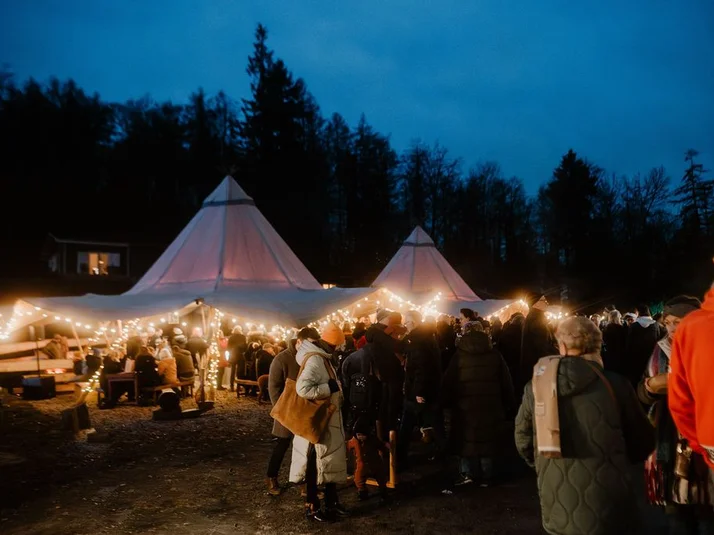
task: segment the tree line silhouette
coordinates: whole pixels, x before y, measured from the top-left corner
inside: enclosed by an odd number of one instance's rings
[[[454,267],[482,298],[545,292],[584,305],[607,301],[657,300],[683,291],[700,295],[712,280],[711,257],[714,250],[713,182],[692,149],[684,154],[681,180],[673,181],[661,166],[631,177],[615,176],[569,149],[533,198],[527,195],[521,177],[505,177],[496,162],[484,162],[467,171],[444,146],[417,141],[400,155],[392,148],[389,137],[376,131],[363,117],[352,127],[337,113],[325,118],[302,78],[296,77],[268,46],[266,28],[259,24],[247,68],[251,97],[237,101],[222,92],[210,97],[200,89],[184,104],[155,101],[148,97],[117,104],[86,93],[71,80],[41,84],[32,79],[19,85],[7,71],[0,75],[0,167],[4,204],[0,236],[6,260],[0,268],[5,276],[37,274],[47,269],[38,255],[48,232],[70,236],[91,231],[107,240],[120,236],[122,240],[167,244],[194,215],[202,200],[226,174],[232,174],[307,266],[322,281],[348,285],[366,285],[377,275],[416,223],[422,224]]]

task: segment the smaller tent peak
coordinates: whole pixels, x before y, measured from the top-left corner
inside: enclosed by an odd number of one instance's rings
[[[415,228],[406,240],[405,239],[404,245],[421,246],[432,246],[435,244],[431,238],[422,227],[418,225]]]
[[[253,200],[229,174],[221,182],[205,200],[202,206],[212,206],[228,204],[254,204]]]

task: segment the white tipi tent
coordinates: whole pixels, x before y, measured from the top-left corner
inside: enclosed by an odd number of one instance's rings
[[[251,286],[321,290],[321,286],[278,234],[257,208],[252,198],[247,195],[232,177],[226,177],[204,202],[201,209],[136,285],[126,293],[130,295],[190,290],[199,295],[234,287]]]
[[[399,250],[373,283],[372,287],[384,287],[415,300],[415,302],[428,301],[441,291],[442,299],[472,301],[480,301],[480,299],[446,260],[436,247],[432,239],[421,227],[417,226],[403,244]]]
[[[302,326],[373,293],[373,289],[324,289],[295,255],[232,177],[227,176],[205,201],[197,214],[134,287],[122,295],[87,295],[79,297],[25,298],[26,304],[63,316],[93,319],[97,321],[121,320],[150,317],[182,310],[201,302],[255,322],[275,323],[292,327]]]
[[[482,300],[466,283],[437,249],[435,243],[422,227],[417,226],[405,241],[395,255],[371,285],[376,288],[385,288],[400,296],[411,300],[419,306],[430,301],[441,312],[458,316],[460,308],[470,308],[478,312],[483,316],[489,316],[518,301],[508,300]],[[441,294],[435,303],[434,300],[438,294]]]

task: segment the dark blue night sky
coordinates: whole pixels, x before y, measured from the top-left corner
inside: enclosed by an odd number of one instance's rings
[[[104,99],[123,100],[150,94],[155,98],[183,101],[201,85],[210,95],[222,89],[236,99],[249,92],[245,67],[258,21],[269,27],[269,43],[297,76],[304,78],[326,116],[337,111],[354,125],[362,112],[379,131],[390,134],[395,147],[401,150],[418,138],[430,144],[437,140],[469,166],[483,160],[498,160],[505,174],[522,176],[532,193],[550,174],[569,147],[611,172],[630,174],[663,164],[675,180],[682,176],[684,150],[696,147],[706,168],[714,169],[714,5],[711,0],[647,0],[583,2],[553,1],[380,1],[342,2],[312,1],[142,0],[50,0],[4,1],[0,7],[0,63],[6,63],[19,79],[74,78],[85,90],[98,92]]]

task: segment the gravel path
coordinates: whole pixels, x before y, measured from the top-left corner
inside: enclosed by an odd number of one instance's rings
[[[501,485],[487,490],[472,486],[445,497],[441,492],[449,472],[443,466],[424,463],[399,486],[389,507],[379,508],[376,502],[358,503],[353,487],[346,485],[340,490],[341,501],[352,511],[352,518],[330,526],[307,524],[302,515],[302,502],[297,488],[289,488],[279,499],[265,495],[264,474],[272,446],[268,408],[221,391],[215,409],[197,419],[163,422],[151,421],[151,409],[127,405],[101,411],[90,402],[91,419],[97,431],[108,434],[106,443],[92,443],[59,432],[60,411],[73,403],[70,395],[49,400],[26,403],[13,397],[5,413],[0,450],[0,532],[4,534],[80,535],[152,533],[191,534],[333,533],[356,529],[363,533],[445,534],[452,533],[497,534],[541,534],[535,479],[514,460],[507,466],[513,474]],[[282,479],[286,479],[289,459],[283,465]],[[184,409],[193,402],[183,401]]]

